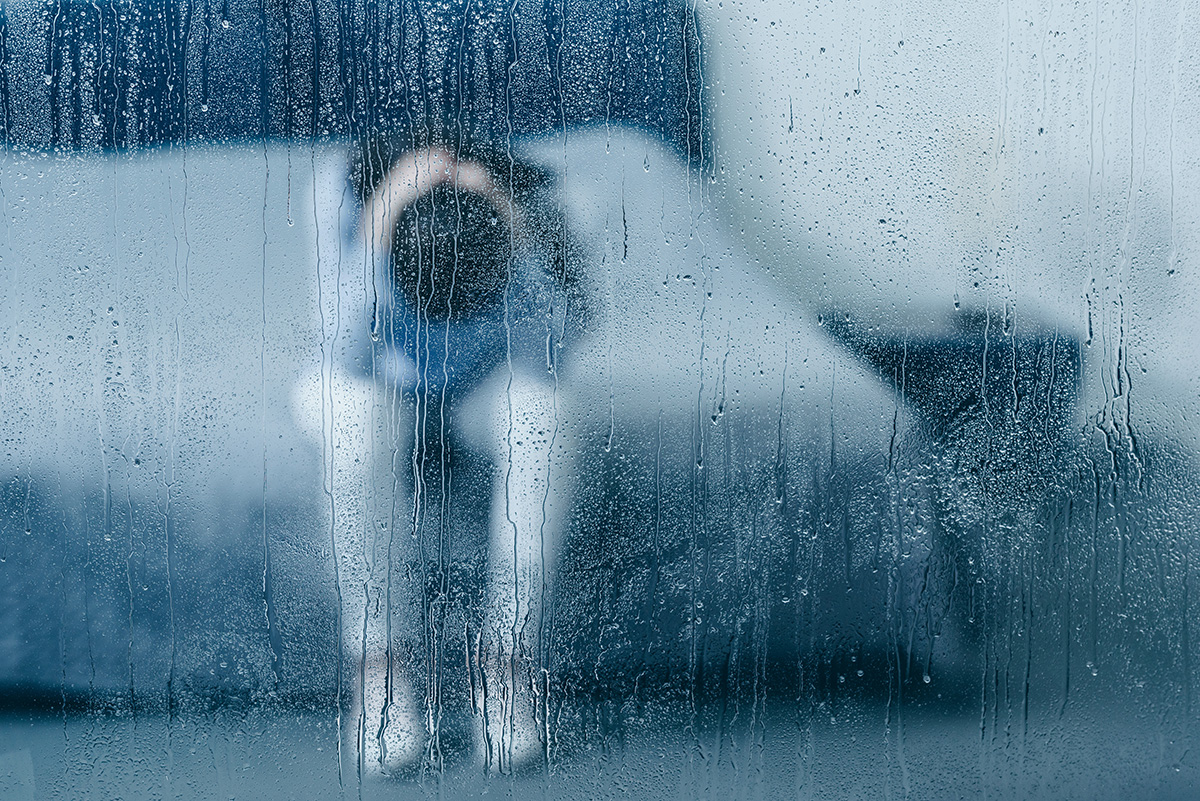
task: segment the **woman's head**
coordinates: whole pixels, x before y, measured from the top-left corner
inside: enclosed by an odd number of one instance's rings
[[[519,188],[510,175],[505,181],[479,159],[461,157],[437,146],[405,151],[376,147],[368,148],[354,173],[364,200],[363,234],[372,250],[389,255],[390,272],[396,288],[410,305],[433,319],[466,319],[494,307],[502,300],[513,259],[524,236],[520,198],[527,192],[524,179]]]
[[[462,320],[487,311],[502,302],[514,249],[514,234],[507,212],[497,207],[496,198],[444,184],[433,188],[402,209],[396,219],[391,235],[391,268],[396,287],[412,305],[431,318]]]
[[[547,276],[567,288],[571,283],[564,226],[554,195],[554,181],[548,173],[520,160],[488,150],[453,151],[440,145],[405,149],[393,143],[375,142],[361,150],[352,174],[363,204],[361,231],[369,247],[378,254],[388,253],[389,270],[395,287],[411,306],[432,318],[461,320],[480,314],[502,302],[515,263],[536,250]]]

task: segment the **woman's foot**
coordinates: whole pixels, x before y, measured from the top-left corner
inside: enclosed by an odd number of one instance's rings
[[[343,720],[343,745],[345,752],[353,755],[358,768],[363,775],[376,776],[396,775],[416,765],[426,754],[429,738],[420,707],[413,694],[410,683],[394,668],[388,673],[386,656],[380,654],[368,659],[360,674],[349,713]]]
[[[545,694],[538,672],[525,660],[501,657],[483,660],[482,683],[475,710],[477,721],[475,732],[476,754],[487,770],[509,775],[537,768],[546,764],[548,757],[548,740]]]

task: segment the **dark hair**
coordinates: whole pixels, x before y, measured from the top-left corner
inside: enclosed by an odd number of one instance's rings
[[[437,187],[402,212],[393,233],[391,260],[396,288],[413,304],[432,317],[461,319],[474,315],[501,300],[514,248],[535,246],[542,254],[551,277],[572,293],[576,283],[573,266],[578,261],[559,204],[555,175],[539,166],[495,149],[468,144],[453,146],[446,142],[382,137],[361,141],[352,153],[351,182],[361,204],[365,205],[394,164],[406,154],[427,147],[442,147],[461,161],[470,161],[485,168],[502,194],[510,195],[513,209],[522,222],[520,236],[514,237],[506,219],[489,198],[448,185]]]
[[[451,186],[438,186],[401,211],[393,234],[391,254],[392,270],[396,286],[411,305],[430,318],[462,320],[484,312],[502,302],[513,252],[512,233],[505,217],[490,199],[478,193],[456,190]]]

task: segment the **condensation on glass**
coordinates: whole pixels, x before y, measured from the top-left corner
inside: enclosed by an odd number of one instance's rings
[[[925,7],[662,0],[247,3],[240,0],[2,0],[0,11],[0,797],[471,797],[496,792],[562,797],[1190,798],[1199,791],[1192,546],[1197,540],[1197,280],[1199,14],[1192,3]]]

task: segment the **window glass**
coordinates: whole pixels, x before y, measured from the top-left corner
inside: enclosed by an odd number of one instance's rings
[[[247,2],[240,0],[1,0],[0,18],[0,798],[473,797],[499,792],[549,797],[746,798],[1192,798],[1200,788],[1194,733],[1193,546],[1197,536],[1197,213],[1200,201],[1199,15],[1192,4],[970,3],[958,6],[658,0]]]

